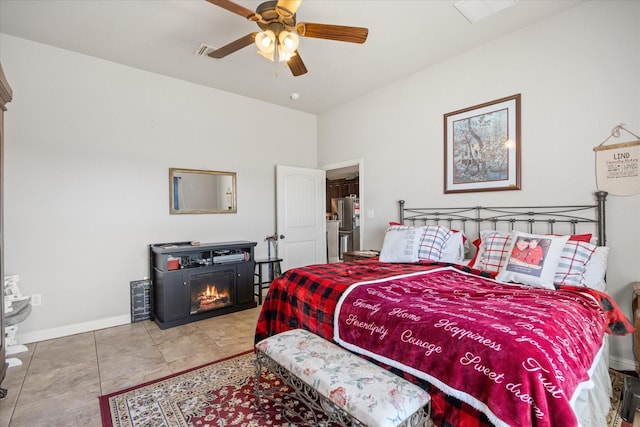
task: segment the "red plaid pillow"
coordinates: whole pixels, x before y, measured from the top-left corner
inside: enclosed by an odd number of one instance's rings
[[[554,280],[554,284],[561,285],[587,286],[584,275],[587,264],[597,249],[597,246],[581,241],[574,241],[570,240],[564,245]]]
[[[481,231],[481,241],[475,259],[471,267],[485,271],[494,272],[499,272],[501,267],[505,265],[508,258],[511,241],[511,235],[500,231]]]
[[[423,236],[420,242],[418,250],[418,258],[422,260],[440,261],[442,257],[442,251],[445,243],[449,238],[451,231],[447,228],[440,226],[430,226],[425,227]]]

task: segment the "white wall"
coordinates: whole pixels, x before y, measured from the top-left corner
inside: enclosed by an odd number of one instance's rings
[[[590,1],[552,18],[408,77],[319,116],[318,121],[319,163],[328,164],[361,157],[365,166],[362,212],[373,210],[375,218],[366,218],[365,249],[380,248],[388,220],[397,220],[397,200],[405,199],[408,206],[448,206],[560,204],[591,204],[596,189],[593,148],[609,136],[613,127],[622,123],[637,134],[640,130],[640,2]],[[443,195],[443,114],[517,93],[522,93],[522,191],[517,191]],[[611,248],[608,277],[609,291],[631,319],[631,282],[640,280],[640,195],[628,197],[609,196],[607,214],[608,244]],[[612,362],[633,370],[632,336],[612,339]],[[612,142],[626,142],[634,139],[628,136]]]
[[[616,124],[625,123],[634,133],[640,131],[640,2],[590,1],[557,16],[403,79],[326,113],[317,117],[1,34],[0,60],[15,94],[6,114],[5,151],[5,271],[20,274],[24,294],[42,293],[43,302],[20,327],[20,341],[28,342],[125,322],[129,320],[129,282],[147,276],[147,245],[154,242],[178,240],[220,241],[242,239],[258,241],[258,253],[266,254],[265,236],[274,232],[274,164],[310,167],[363,158],[363,213],[372,208],[376,218],[366,218],[364,248],[380,248],[387,220],[397,218],[397,200],[401,198],[413,205],[540,204],[591,203],[595,188],[593,147],[602,142]],[[522,93],[523,190],[519,191],[448,195],[442,194],[442,117],[444,113],[517,93]],[[168,167],[237,171],[238,175],[238,215],[168,215]],[[630,282],[640,280],[640,196],[612,197],[608,200],[609,291],[630,316]],[[632,365],[631,337],[613,339],[613,363]],[[275,120],[286,120],[289,138],[263,133]]]
[[[237,240],[258,241],[257,256],[266,256],[266,236],[275,232],[275,164],[309,167],[317,166],[316,116],[284,108],[5,35],[0,36],[0,60],[15,95],[5,116],[5,272],[19,274],[23,294],[42,294],[42,306],[33,308],[31,316],[19,326],[20,342],[29,342],[128,322],[130,317],[129,282],[148,276],[148,243],[197,240],[204,243]],[[237,171],[238,213],[213,215],[169,215],[169,167]],[[276,130],[287,128],[287,139]],[[280,126],[269,133],[276,121]]]

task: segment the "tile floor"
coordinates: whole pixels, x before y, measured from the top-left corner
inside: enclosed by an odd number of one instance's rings
[[[251,349],[253,345],[255,327],[261,306],[164,330],[151,321],[146,321],[30,344],[28,352],[17,355],[23,362],[22,366],[9,368],[2,386],[8,390],[8,396],[0,401],[0,427],[37,427],[41,426],[70,427],[101,427],[98,396],[113,392]]]

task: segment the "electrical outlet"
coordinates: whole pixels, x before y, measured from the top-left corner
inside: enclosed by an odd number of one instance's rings
[[[33,294],[31,297],[31,302],[32,306],[41,306],[42,302],[42,295],[40,294]]]

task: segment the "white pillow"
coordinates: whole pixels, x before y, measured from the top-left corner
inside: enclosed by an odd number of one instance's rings
[[[600,291],[606,291],[606,283],[604,279],[606,273],[609,247],[603,246],[599,246],[591,257],[586,266],[586,270],[584,274],[584,278],[586,286]]]
[[[422,227],[415,228],[413,227],[391,227],[386,230],[382,248],[379,258],[379,262],[384,262],[395,263],[393,262],[403,263],[418,262],[418,249],[424,231]]]
[[[555,289],[554,282],[555,274],[564,245],[568,241],[569,236],[536,235],[514,231],[511,236],[511,243],[509,247],[507,262],[501,269],[495,280],[506,282],[515,282],[527,285],[551,289]],[[534,247],[532,241],[536,241],[536,245]]]
[[[444,247],[452,233],[452,231],[445,227],[437,225],[426,225],[417,227],[392,223],[387,230],[399,230],[414,229],[419,230],[418,260],[422,260],[438,262],[442,260]]]
[[[442,254],[440,258],[440,262],[453,263],[461,263],[464,259],[465,251],[465,247],[463,241],[463,232],[454,232],[452,231],[449,237],[443,246],[442,250]]]

